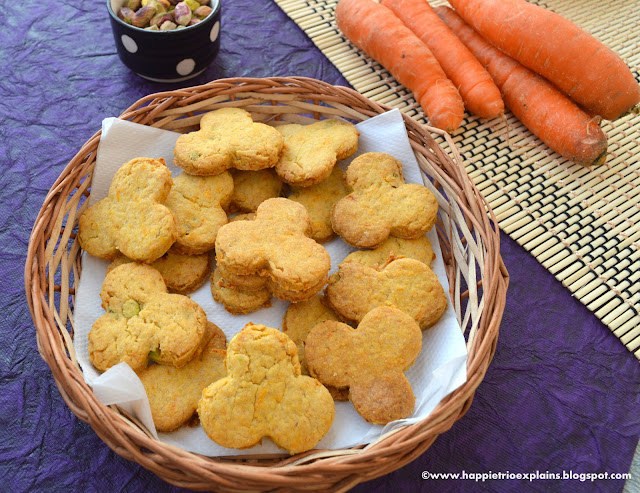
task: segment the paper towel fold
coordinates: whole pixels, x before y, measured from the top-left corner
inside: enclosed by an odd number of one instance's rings
[[[406,373],[416,396],[416,407],[412,417],[382,426],[369,424],[360,417],[349,402],[337,402],[335,420],[329,432],[318,444],[318,448],[339,449],[370,443],[392,429],[425,419],[441,399],[465,382],[467,354],[464,338],[450,302],[448,308],[436,325],[423,333],[423,348],[415,363]],[[94,322],[104,313],[101,307],[99,294],[108,263],[83,253],[83,269],[75,300],[75,348],[85,379],[104,404],[118,404],[134,415],[155,434],[147,399],[141,383],[133,371],[123,363],[100,375],[89,361],[87,336]],[[172,165],[174,144],[179,134],[114,118],[104,119],[91,190],[90,205],[106,196],[113,175],[121,165],[136,157],[164,158],[175,177],[182,170]],[[358,153],[341,163],[345,168],[352,159],[365,152],[386,152],[402,162],[405,179],[408,183],[423,183],[422,176],[411,148],[402,117],[398,110],[393,110],[357,124],[360,135]],[[273,299],[273,306],[245,315],[231,315],[213,300],[208,282],[200,288],[191,294],[191,298],[202,306],[210,320],[217,324],[229,339],[249,322],[280,328],[288,303]],[[208,438],[201,427],[184,427],[173,433],[157,433],[160,440],[192,452],[210,456],[240,455],[283,452],[268,440],[248,450],[237,450],[220,447]],[[338,238],[324,244],[332,259],[331,272],[335,272],[340,262],[354,249]],[[436,233],[432,230],[427,235],[432,243],[436,258],[433,269],[448,294],[448,283]]]

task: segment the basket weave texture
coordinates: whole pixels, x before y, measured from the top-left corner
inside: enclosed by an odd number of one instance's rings
[[[73,344],[73,314],[74,290],[81,273],[80,248],[75,238],[78,219],[86,207],[101,132],[92,136],[69,163],[50,190],[35,222],[30,240],[25,269],[26,295],[35,326],[40,354],[50,367],[62,397],[76,416],[91,425],[100,438],[116,453],[145,467],[171,484],[197,490],[236,491],[264,491],[272,489],[342,491],[395,470],[417,458],[469,408],[475,391],[482,380],[495,351],[500,321],[504,310],[508,275],[500,257],[498,226],[490,208],[467,176],[451,138],[440,130],[422,125],[403,114],[410,142],[422,171],[437,187],[440,210],[437,228],[450,285],[451,299],[467,342],[468,355],[467,382],[444,399],[427,419],[389,434],[364,447],[340,450],[315,450],[293,456],[252,456],[213,458],[197,455],[155,440],[142,425],[115,406],[106,406],[99,402],[85,381],[76,359]],[[201,113],[222,107],[240,107],[250,112],[256,121],[305,123],[324,118],[343,118],[356,123],[392,109],[372,101],[353,90],[306,78],[254,78],[221,79],[201,86],[150,95],[132,105],[119,118],[141,124],[179,132],[197,130]],[[450,148],[446,151],[437,144],[431,134],[440,135]]]

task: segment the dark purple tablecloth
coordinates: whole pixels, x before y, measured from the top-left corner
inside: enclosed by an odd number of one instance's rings
[[[0,318],[0,491],[173,491],[177,490],[135,463],[123,459],[106,447],[89,426],[73,416],[60,396],[48,368],[37,352],[35,332],[25,299],[23,273],[30,230],[48,189],[82,144],[100,128],[102,118],[118,115],[143,95],[179,86],[146,82],[127,70],[117,58],[104,2],[28,0],[2,4],[0,39],[0,155],[2,170],[0,177],[0,266],[2,314]],[[595,491],[620,492],[624,481],[533,481],[422,480],[422,471],[445,473],[627,473],[640,432],[640,364],[630,352],[521,247],[503,234],[502,254],[512,277],[496,355],[468,413],[415,462],[387,476],[356,487],[354,491]],[[219,57],[205,73],[185,85],[198,85],[217,78],[240,76],[310,76],[335,84],[348,85],[341,75],[271,0],[223,0],[222,48]]]

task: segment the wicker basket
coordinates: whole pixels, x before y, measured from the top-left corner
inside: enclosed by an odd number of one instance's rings
[[[494,217],[487,204],[468,178],[452,141],[446,133],[420,124],[404,115],[411,144],[421,168],[434,182],[440,194],[440,215],[437,227],[451,289],[451,299],[468,343],[468,381],[444,399],[425,420],[392,433],[367,446],[343,450],[315,450],[294,456],[250,456],[226,458],[211,458],[193,454],[153,439],[146,429],[117,407],[102,405],[85,382],[73,349],[73,316],[74,287],[81,273],[80,249],[75,237],[78,218],[86,207],[100,134],[96,133],[73,158],[52,187],[35,222],[30,240],[25,271],[26,294],[36,329],[39,352],[50,367],[63,398],[77,417],[89,423],[102,440],[118,454],[143,466],[173,485],[199,490],[234,491],[261,491],[274,489],[344,491],[360,483],[396,470],[419,456],[467,410],[493,356],[504,306],[508,277],[499,253],[499,231]],[[120,119],[183,133],[197,128],[201,112],[221,107],[241,107],[251,112],[255,120],[270,121],[306,122],[325,117],[339,117],[358,122],[389,110],[348,88],[334,86],[309,78],[234,78],[214,81],[205,85],[151,95],[141,99],[122,114]],[[438,146],[430,133],[442,135],[453,159]]]

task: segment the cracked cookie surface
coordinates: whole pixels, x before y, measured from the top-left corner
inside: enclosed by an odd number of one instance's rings
[[[325,387],[313,378],[301,375],[296,346],[287,336],[278,330],[261,325],[249,324],[230,341],[227,351],[226,364],[228,375],[207,387],[203,392],[198,408],[198,413],[203,429],[212,440],[224,447],[243,449],[256,445],[265,437],[270,438],[275,444],[293,454],[312,449],[329,430],[335,415],[334,401]]]

